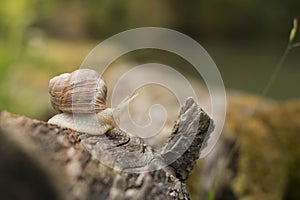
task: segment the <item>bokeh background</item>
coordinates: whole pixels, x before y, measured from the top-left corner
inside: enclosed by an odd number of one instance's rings
[[[268,1],[250,0],[214,0],[210,1],[198,0],[183,1],[177,0],[168,0],[164,1],[154,0],[150,2],[134,0],[126,1],[67,0],[63,1],[55,0],[21,0],[15,1],[1,0],[0,12],[0,109],[42,120],[46,120],[55,113],[49,104],[48,87],[48,80],[58,74],[72,71],[78,68],[85,57],[97,44],[109,37],[122,31],[138,27],[155,26],[173,29],[181,32],[191,37],[200,43],[209,53],[219,68],[227,90],[260,95],[266,85],[270,80],[271,75],[286,47],[293,19],[300,16],[300,1],[294,0],[283,1],[279,0]],[[265,98],[283,102],[299,99],[300,73],[300,47],[291,50],[279,74]],[[129,59],[137,61],[160,61],[164,63],[177,65],[184,71],[184,61],[176,59],[172,55],[166,56],[161,52],[149,52],[145,54],[139,53]],[[251,102],[253,97],[245,97],[235,101],[239,106],[239,102]],[[294,41],[300,41],[299,31]],[[299,133],[299,125],[297,129],[293,129],[293,133]],[[238,116],[240,112],[236,112],[233,116]],[[244,112],[243,108],[237,111]],[[230,109],[236,109],[233,105]]]
[[[260,93],[268,81],[271,73],[285,49],[293,18],[299,16],[300,2],[294,0],[282,1],[278,0],[270,1],[249,0],[237,1],[228,0],[222,1],[199,1],[195,0],[184,2],[178,0],[172,1],[161,1],[155,0],[150,3],[135,0],[127,1],[82,1],[78,0],[66,1],[18,0],[18,2],[3,0],[1,4],[0,15],[0,108],[40,119],[46,119],[49,107],[46,89],[49,78],[62,72],[70,71],[78,67],[90,50],[103,40],[115,34],[132,28],[148,26],[156,26],[170,28],[186,34],[196,40],[207,50],[218,66],[227,88],[243,90],[256,93]],[[268,95],[273,98],[282,99],[296,98],[300,96],[298,87],[300,70],[299,55],[300,49],[294,49],[289,55],[279,76],[272,87]]]

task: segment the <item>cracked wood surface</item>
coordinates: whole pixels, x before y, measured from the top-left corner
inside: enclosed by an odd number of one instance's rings
[[[106,134],[98,136],[90,135],[63,128],[40,121],[31,119],[21,116],[13,115],[4,111],[0,112],[0,181],[1,199],[135,199],[190,199],[184,183],[193,167],[201,152],[201,148],[205,147],[205,142],[213,128],[213,122],[191,97],[181,109],[180,114],[169,139],[161,149],[155,151],[141,139],[127,134],[118,129],[114,129]],[[186,152],[181,150],[188,146]],[[107,166],[115,166],[113,168]]]

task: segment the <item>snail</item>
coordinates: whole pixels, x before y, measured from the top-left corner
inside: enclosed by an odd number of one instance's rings
[[[96,71],[89,69],[80,69],[70,73],[65,73],[51,79],[49,83],[49,93],[52,107],[60,113],[48,120],[48,123],[54,124],[72,129],[76,131],[97,135],[103,134],[116,127],[116,124],[114,120],[114,115],[118,115],[121,109],[131,101],[136,95],[131,98],[126,99],[115,108],[110,108],[106,106],[107,87],[104,81]]]

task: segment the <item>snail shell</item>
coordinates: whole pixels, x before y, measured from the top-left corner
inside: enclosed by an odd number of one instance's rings
[[[47,122],[72,129],[78,131],[96,135],[103,134],[109,130],[113,129],[115,125],[112,108],[107,108],[105,104],[106,100],[107,88],[105,83],[96,71],[89,69],[80,69],[70,73],[65,73],[51,79],[49,83],[49,90],[51,103],[53,108],[61,113],[54,116]]]
[[[65,73],[55,77],[49,81],[49,92],[51,96],[51,103],[54,109],[60,112],[69,113],[96,113],[106,108],[106,100],[107,88],[105,83],[97,72],[93,70],[89,69],[80,69],[70,73]]]

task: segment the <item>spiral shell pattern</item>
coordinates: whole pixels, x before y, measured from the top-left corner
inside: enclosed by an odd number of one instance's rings
[[[84,114],[93,113],[97,113],[106,108],[106,102],[107,88],[105,83],[101,77],[100,74],[93,70],[89,69],[80,69],[70,73],[65,73],[55,77],[50,80],[49,85],[49,90],[51,103],[54,109],[60,112],[69,113],[80,113]]]

